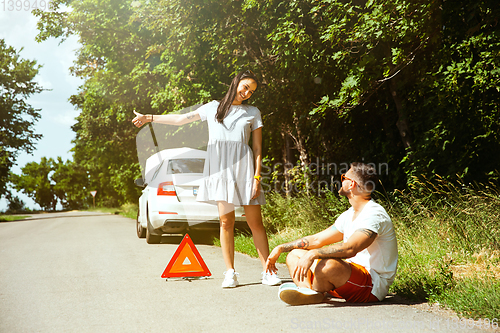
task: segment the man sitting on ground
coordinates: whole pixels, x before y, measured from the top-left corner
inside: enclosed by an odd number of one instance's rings
[[[375,168],[364,163],[352,163],[348,172],[340,177],[342,182],[339,194],[348,198],[352,207],[340,215],[333,226],[316,234],[288,243],[277,246],[268,257],[266,269],[273,273],[277,271],[275,264],[281,253],[291,251],[285,260],[294,283],[285,283],[280,287],[279,296],[285,302],[291,305],[313,304],[322,302],[327,293],[336,298],[342,298],[349,302],[377,302],[384,299],[396,275],[398,255],[396,237],[392,222],[384,208],[370,198],[378,180]]]

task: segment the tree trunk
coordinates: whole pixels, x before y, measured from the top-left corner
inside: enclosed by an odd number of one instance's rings
[[[412,135],[409,124],[408,115],[403,105],[402,98],[397,94],[398,87],[398,83],[399,79],[398,75],[401,75],[401,72],[400,72],[388,81],[390,93],[395,104],[398,115],[398,119],[396,125],[399,131],[400,136],[406,150],[411,150],[413,142]],[[392,58],[392,53],[390,45],[386,43],[386,55],[388,60]],[[396,66],[389,60],[389,66],[392,72]]]
[[[408,116],[401,99],[397,92],[397,83],[393,81],[395,80],[394,78],[389,81],[389,86],[391,95],[395,103],[398,115],[398,121],[396,122],[402,141],[406,150],[411,150],[413,141],[408,119]]]
[[[296,147],[299,152],[299,157],[303,171],[306,185],[307,194],[309,194],[310,177],[309,176],[309,166],[310,164],[308,154],[305,145],[305,139],[300,128],[299,123],[299,119],[296,113],[294,113],[293,118],[294,123],[297,136],[295,139]]]
[[[287,197],[291,196],[290,195],[290,190],[289,185],[290,179],[289,168],[288,166],[292,164],[290,157],[291,156],[290,145],[289,132],[284,125],[283,125],[281,129],[281,134],[283,141],[282,157],[283,159],[283,168],[284,174],[283,172],[284,180],[284,189]]]

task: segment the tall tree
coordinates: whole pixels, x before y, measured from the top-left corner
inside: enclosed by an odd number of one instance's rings
[[[21,175],[11,174],[12,183],[13,183],[16,190],[22,192],[32,199],[44,210],[56,210],[57,198],[54,188],[54,183],[50,177],[54,170],[54,160],[51,158],[42,157],[40,163],[34,162],[30,162],[21,168]]]
[[[32,152],[35,146],[36,141],[41,138],[41,135],[35,133],[34,126],[36,122],[40,117],[39,109],[34,108],[26,102],[27,98],[32,95],[41,92],[43,88],[33,81],[40,67],[34,60],[27,60],[20,57],[19,52],[12,47],[6,45],[4,40],[0,38],[0,196],[6,194],[10,170],[15,163],[19,152],[24,151],[28,153]]]
[[[89,207],[92,201],[90,193],[91,189],[89,187],[89,172],[80,165],[72,161],[68,160],[64,163],[59,156],[53,165],[53,172],[50,177],[54,184],[53,189],[63,208],[64,209],[79,209]]]
[[[82,77],[86,80],[79,93],[71,97],[71,101],[81,112],[73,129],[76,134],[73,151],[74,162],[89,172],[90,187],[100,192],[100,204],[114,206],[137,200],[140,192],[133,182],[134,175],[139,172],[134,138],[135,130],[129,122],[133,109],[151,110],[148,87],[157,85],[154,79],[150,79],[140,68],[150,37],[147,33],[139,31],[129,20],[132,10],[131,1],[103,1],[88,0],[79,2],[61,1],[54,1],[55,12],[37,12],[41,17],[39,24],[40,32],[38,39],[42,41],[52,36],[64,38],[71,34],[78,35],[82,46],[77,53],[77,59],[72,70],[74,74]],[[60,5],[69,4],[74,8],[71,12],[57,11]]]
[[[352,160],[376,163],[387,188],[402,187],[415,175],[465,176],[470,180],[483,180],[498,167],[500,146],[498,138],[499,64],[498,8],[493,0],[451,2],[447,0],[363,0],[347,1],[313,0],[286,1],[282,0],[208,1],[196,0],[106,1],[88,0],[75,2],[55,0],[56,7],[61,4],[70,4],[73,11],[40,12],[40,39],[78,34],[82,45],[73,72],[87,79],[79,94],[72,97],[72,102],[82,111],[74,128],[77,134],[74,150],[75,162],[89,170],[91,186],[102,192],[110,204],[132,200],[138,193],[131,182],[138,170],[134,147],[135,130],[129,122],[133,108],[146,113],[166,113],[202,102],[221,98],[234,74],[243,69],[251,69],[262,78],[262,85],[251,101],[262,110],[264,121],[264,149],[269,160],[274,164],[299,163],[307,184],[319,180],[331,181]]]
[[[439,47],[430,61],[435,63],[434,70],[420,80],[416,85],[416,89],[408,94],[411,100],[421,102],[412,111],[415,124],[415,131],[420,133],[415,143],[415,149],[407,166],[408,173],[415,175],[423,174],[427,175],[460,176],[466,182],[476,181],[485,182],[494,178],[500,164],[500,69],[500,8],[497,2],[492,0],[471,1],[461,0],[459,1],[443,1],[442,6]]]

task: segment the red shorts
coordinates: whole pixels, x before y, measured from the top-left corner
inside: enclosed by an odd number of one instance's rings
[[[370,273],[362,266],[354,263],[349,263],[351,267],[351,275],[348,281],[343,286],[327,292],[334,297],[344,299],[348,302],[359,303],[378,302],[379,301],[377,297],[371,293],[373,286]],[[311,274],[311,281],[315,275]]]

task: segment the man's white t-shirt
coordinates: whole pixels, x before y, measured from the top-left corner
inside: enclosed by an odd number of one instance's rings
[[[343,233],[343,239],[345,243],[357,229],[369,229],[378,235],[369,247],[358,253],[353,257],[346,260],[365,267],[372,277],[373,288],[371,293],[376,296],[379,300],[383,300],[387,294],[389,287],[393,282],[396,274],[398,257],[397,243],[396,236],[391,219],[383,207],[372,200],[370,200],[363,208],[357,217],[353,222],[354,209],[352,207],[340,215],[335,222],[334,226],[339,232]]]

